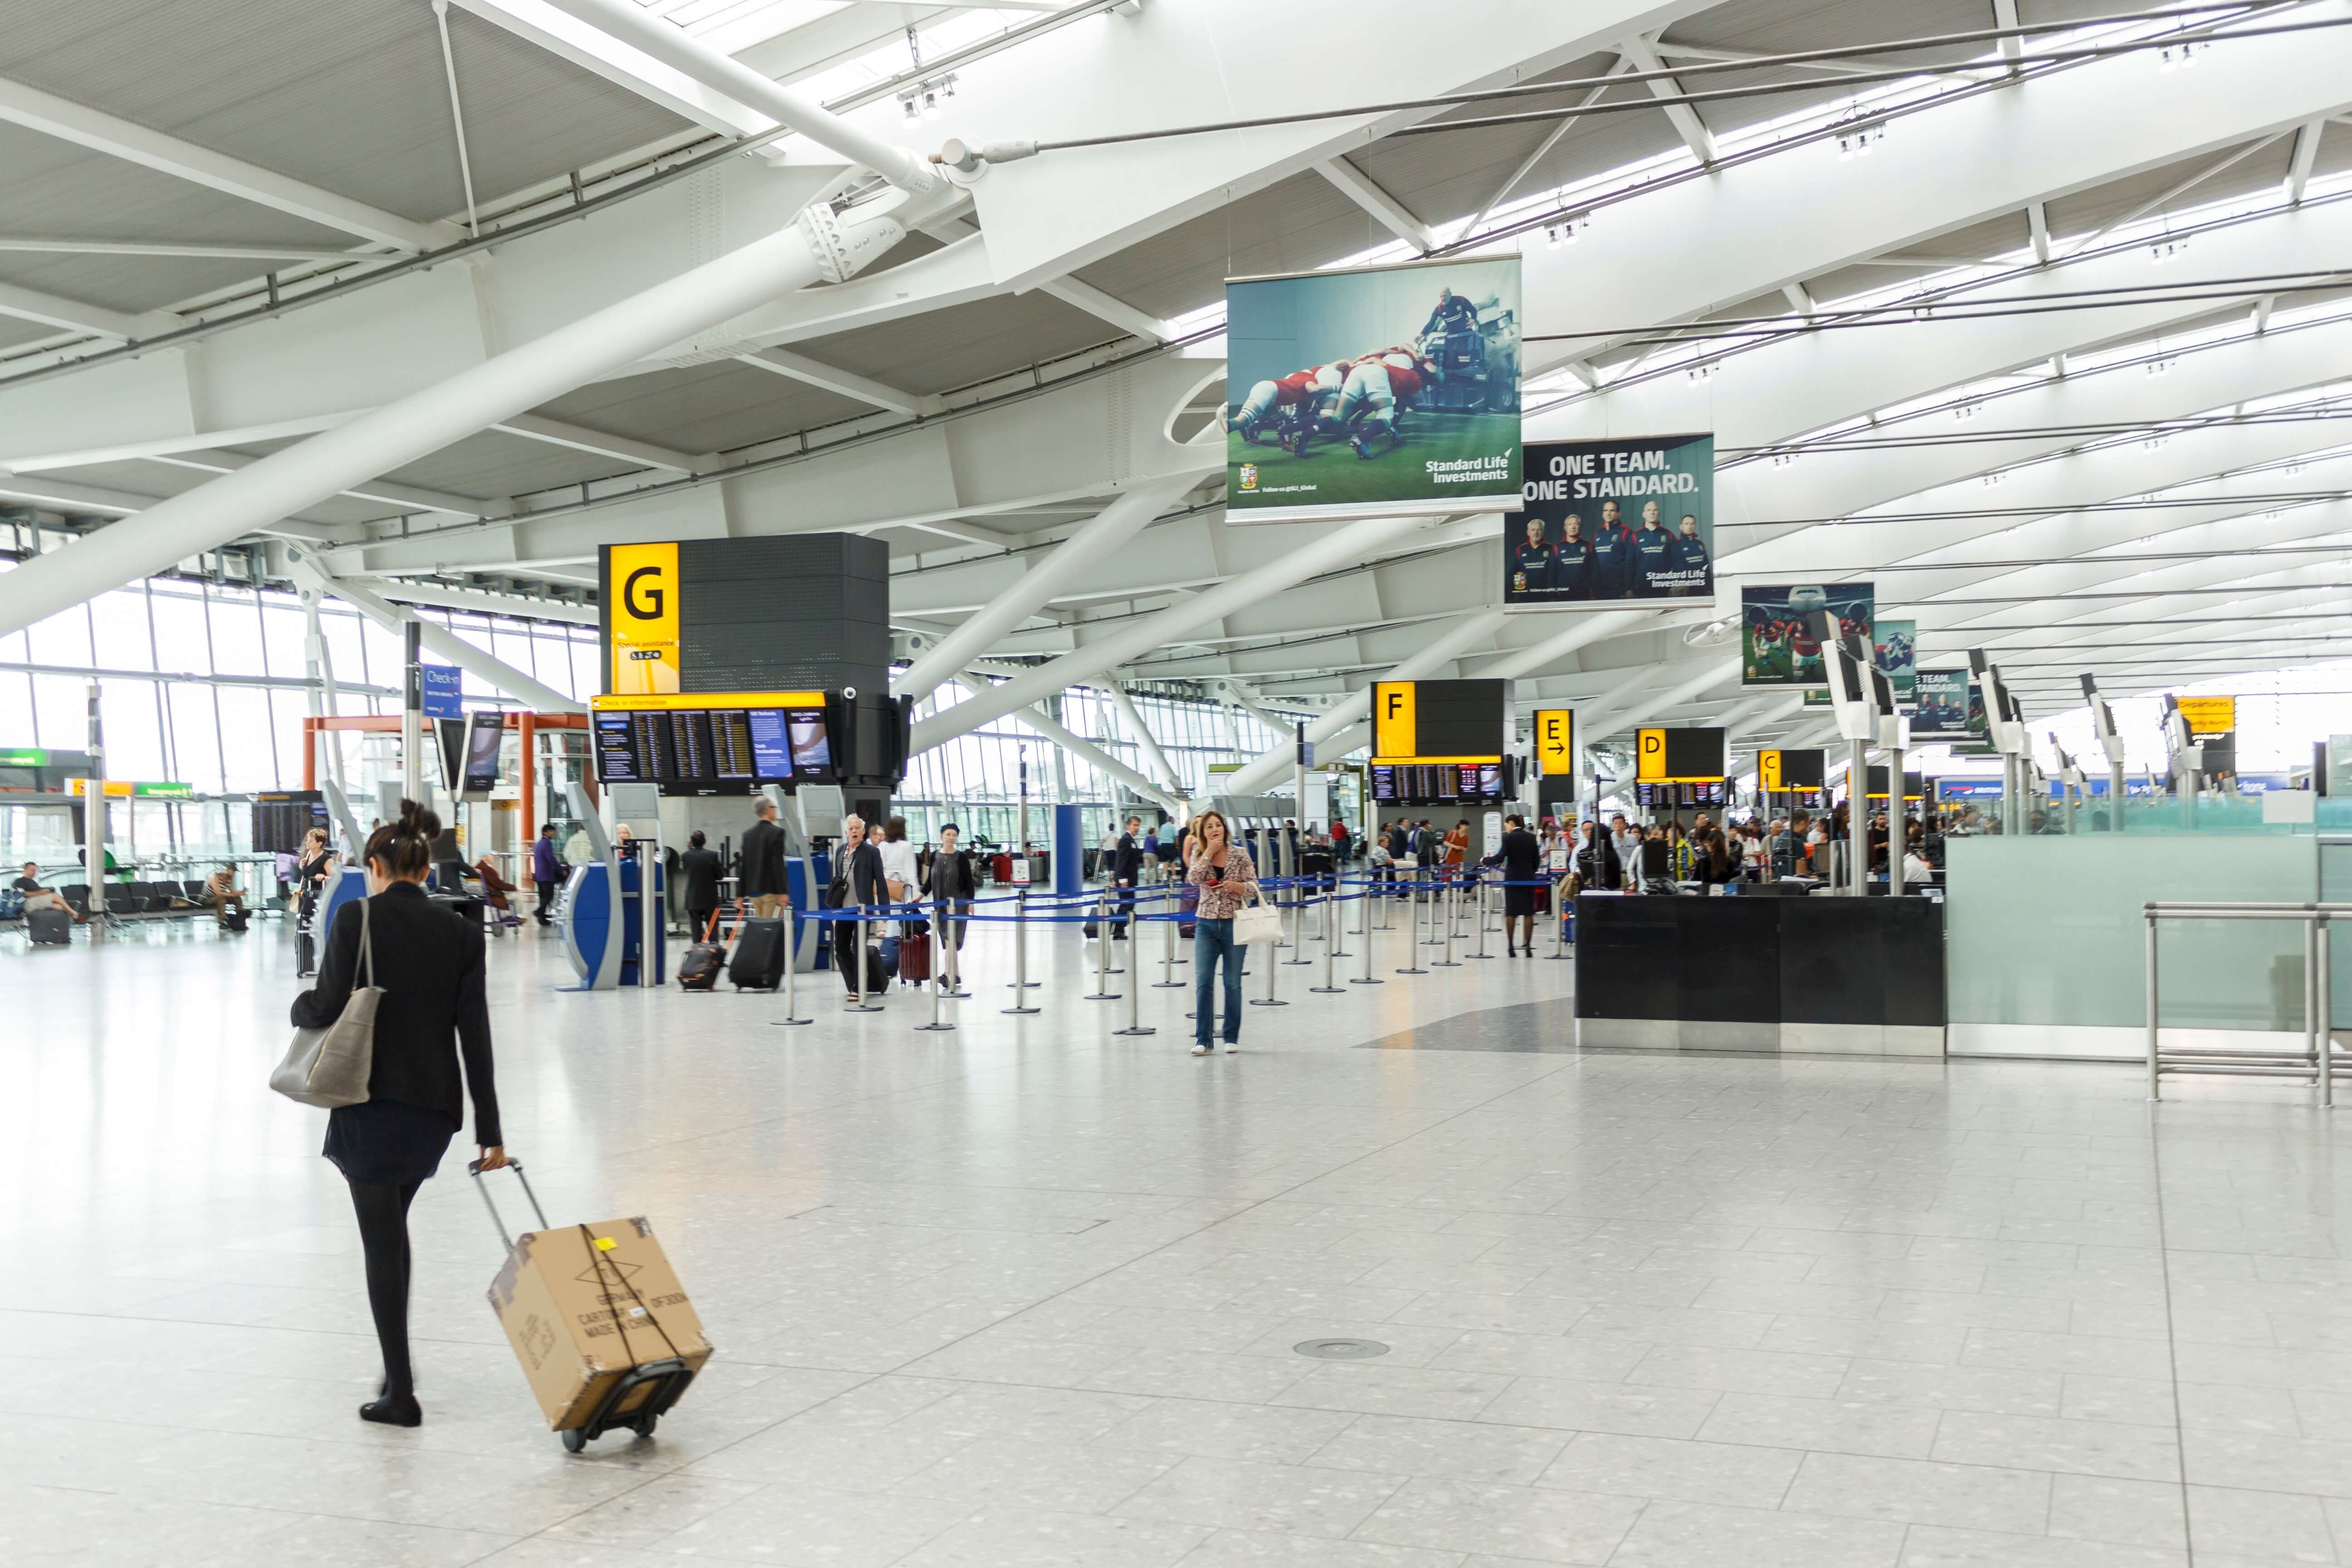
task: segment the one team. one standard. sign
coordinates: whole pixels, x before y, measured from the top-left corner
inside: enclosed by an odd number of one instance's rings
[[[1228,281],[1227,521],[1232,523],[1419,512],[1517,510],[1520,491],[1519,262],[1513,258],[1455,260]]]
[[[1529,444],[1524,459],[1521,519],[1505,522],[1503,603],[1507,610],[1609,607],[1633,600],[1713,596],[1713,437],[1707,433],[1602,440]]]

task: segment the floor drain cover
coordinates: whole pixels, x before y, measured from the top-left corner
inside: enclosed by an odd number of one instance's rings
[[[1305,1341],[1294,1346],[1296,1353],[1320,1359],[1341,1360],[1369,1359],[1389,1353],[1390,1346],[1377,1341],[1351,1338],[1328,1338]]]

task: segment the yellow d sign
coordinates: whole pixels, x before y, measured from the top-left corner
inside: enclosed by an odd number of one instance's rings
[[[609,559],[612,628],[610,688],[613,694],[648,695],[680,691],[682,667],[679,650],[678,547],[676,542],[611,546]]]

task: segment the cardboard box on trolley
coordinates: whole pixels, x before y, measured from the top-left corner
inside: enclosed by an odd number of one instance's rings
[[[487,1293],[550,1426],[574,1449],[612,1427],[633,1426],[649,1436],[654,1421],[676,1401],[712,1353],[700,1322],[647,1220],[640,1216],[521,1233]]]

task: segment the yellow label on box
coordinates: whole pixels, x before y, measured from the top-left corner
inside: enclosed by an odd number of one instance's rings
[[[612,1237],[596,1237],[594,1244],[599,1250],[608,1251],[614,1249],[617,1244]]]

